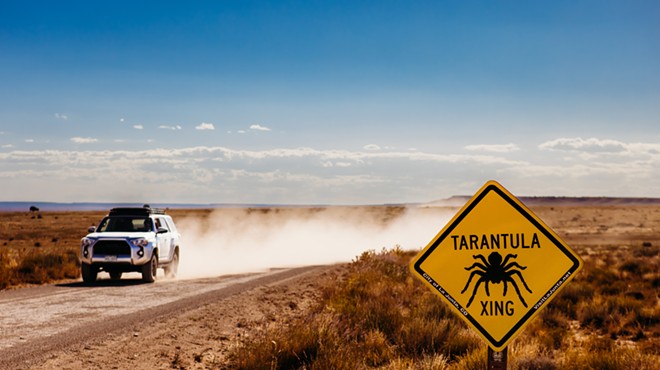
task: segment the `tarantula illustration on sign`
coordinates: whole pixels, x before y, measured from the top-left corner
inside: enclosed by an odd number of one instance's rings
[[[520,270],[525,270],[527,266],[522,266],[515,262],[508,263],[510,259],[518,258],[516,254],[510,254],[503,258],[498,252],[493,252],[489,254],[487,260],[482,254],[473,255],[473,259],[480,261],[464,269],[468,271],[473,270],[470,275],[467,283],[461,293],[462,295],[467,290],[475,274],[479,276],[466,307],[470,306],[480,285],[485,282],[485,291],[487,296],[490,296],[489,283],[499,284],[500,282],[504,282],[503,296],[506,296],[508,283],[511,283],[524,307],[527,307],[527,304],[522,296],[517,283],[513,278],[513,275],[517,275],[525,288],[528,292],[532,293],[525,281]]]

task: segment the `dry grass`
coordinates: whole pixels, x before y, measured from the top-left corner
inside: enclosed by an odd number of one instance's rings
[[[79,277],[79,270],[78,251],[81,238],[85,236],[88,227],[97,223],[107,212],[43,212],[39,213],[23,212],[1,212],[0,217],[0,289],[28,284],[41,284],[64,279],[74,279]]]
[[[355,260],[342,280],[329,282],[317,307],[301,320],[265,333],[244,343],[230,357],[231,369],[485,369],[486,345],[428,289],[411,276],[407,266],[413,254],[396,249],[379,253],[367,252]],[[509,347],[509,369],[654,369],[660,361],[660,311],[657,303],[658,247],[640,247],[628,249],[605,248],[589,256],[584,270]],[[609,259],[621,262],[608,264]]]

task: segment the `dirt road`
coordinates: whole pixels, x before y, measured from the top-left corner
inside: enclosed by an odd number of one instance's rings
[[[248,327],[251,321],[263,320],[263,316],[276,309],[279,317],[306,304],[304,300],[316,291],[308,283],[311,277],[324,273],[330,267],[302,267],[235,276],[188,280],[160,280],[153,284],[142,284],[138,276],[118,281],[102,280],[90,287],[77,282],[0,292],[0,369],[28,368],[33,369],[64,368],[72,369],[95,368],[156,368],[169,367],[186,368],[186,360],[193,369],[195,364],[204,368],[217,363],[225,349],[219,344],[230,341],[238,329]],[[212,357],[201,358],[195,342],[207,351],[216,349]],[[204,340],[204,325],[214,333],[213,344]],[[123,348],[128,342],[133,342],[133,350],[127,358]],[[186,330],[201,322],[205,323],[200,330]],[[268,303],[269,308],[259,307],[259,302]],[[274,294],[268,302],[269,291]]]

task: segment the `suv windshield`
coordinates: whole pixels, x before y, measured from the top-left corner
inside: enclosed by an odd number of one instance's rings
[[[153,230],[153,225],[151,219],[147,217],[123,216],[117,217],[107,217],[102,220],[96,232],[147,232]]]

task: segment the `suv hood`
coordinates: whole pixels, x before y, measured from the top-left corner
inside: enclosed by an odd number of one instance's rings
[[[96,233],[91,233],[85,236],[88,238],[100,239],[104,238],[121,239],[132,238],[130,239],[137,238],[155,239],[155,232],[94,232]]]

